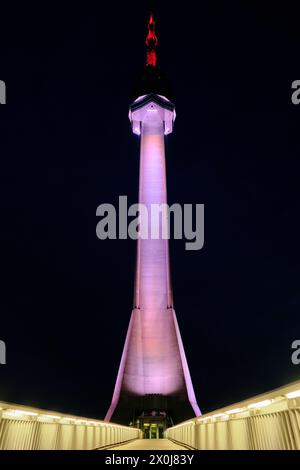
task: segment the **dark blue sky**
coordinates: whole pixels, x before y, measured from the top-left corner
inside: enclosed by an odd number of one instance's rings
[[[0,399],[85,415],[103,417],[110,403],[132,306],[135,248],[134,241],[99,241],[95,235],[97,206],[104,202],[117,203],[119,195],[128,195],[130,204],[136,202],[138,183],[138,139],[131,134],[127,116],[134,82],[144,66],[148,7],[135,1],[118,5],[111,2],[89,9],[86,5],[33,10],[26,5],[19,13],[4,10],[0,34],[0,78],[7,83],[7,104],[0,109],[1,207],[1,311],[0,338],[7,343],[7,366],[0,366]],[[300,368],[291,364],[291,342],[300,338],[299,237],[299,128],[300,110],[290,102],[290,82],[300,78],[298,62],[300,38],[295,9],[262,6],[257,2],[195,2],[185,5],[164,1],[156,9],[160,65],[172,82],[177,118],[174,134],[167,141],[169,203],[205,203],[205,247],[199,252],[185,252],[183,240],[170,243],[175,306],[199,405],[204,412],[299,379]]]

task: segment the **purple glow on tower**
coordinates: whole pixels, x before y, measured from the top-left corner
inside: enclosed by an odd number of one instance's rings
[[[144,224],[143,217],[140,218],[140,232],[144,234],[147,227],[149,237],[145,239],[139,238],[137,242],[137,254],[134,295],[134,304],[113,396],[112,402],[104,420],[109,421],[114,413],[122,396],[142,397],[155,394],[168,397],[179,396],[181,401],[186,401],[198,417],[201,413],[197,404],[176,317],[173,307],[173,299],[170,275],[169,250],[168,240],[162,237],[163,227],[167,222],[167,213],[158,218],[156,230],[159,235],[156,240],[150,237],[152,227]],[[133,132],[141,137],[140,154],[139,203],[145,205],[150,215],[152,204],[167,204],[167,196],[165,154],[165,135],[171,134],[176,114],[174,106],[165,96],[157,94],[147,94],[139,96],[130,107],[129,116]]]
[[[137,246],[137,256],[134,301],[134,307],[131,318],[111,406],[106,417],[106,421],[110,419],[117,405],[122,390],[132,394],[141,396],[150,394],[173,395],[183,390],[187,391],[188,397],[196,415],[201,414],[196,401],[173,305],[172,289],[170,279],[169,253],[168,240],[162,238],[163,215],[158,221],[159,239],[138,239]],[[172,130],[175,113],[173,109],[165,109],[163,105],[170,102],[154,95],[152,99],[147,96],[137,100],[138,108],[131,110],[130,114],[133,130],[138,129],[136,133],[141,135],[139,201],[147,207],[150,214],[152,203],[158,204],[167,203],[167,199],[164,134]],[[141,217],[141,232],[143,222]],[[150,236],[151,225],[148,230]]]

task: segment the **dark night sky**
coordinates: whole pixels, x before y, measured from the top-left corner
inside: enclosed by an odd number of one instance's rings
[[[95,232],[97,206],[104,202],[117,203],[119,195],[128,195],[129,203],[136,203],[138,183],[138,139],[132,135],[127,117],[133,82],[143,67],[145,55],[144,43],[148,10],[146,2],[107,2],[100,7],[76,6],[30,10],[27,4],[20,11],[1,11],[0,52],[0,78],[7,83],[7,104],[0,111],[1,205],[1,311],[0,338],[7,343],[7,366],[0,366],[0,399],[102,418],[110,403],[132,306],[135,248],[134,241],[97,240]],[[291,364],[291,342],[300,338],[299,237],[299,131],[300,109],[290,103],[290,82],[300,78],[299,65],[300,36],[296,11],[286,5],[280,9],[274,5],[268,8],[250,1],[172,3],[164,0],[156,9],[160,65],[172,81],[177,111],[175,131],[167,142],[168,188],[170,203],[205,203],[205,247],[199,252],[184,251],[184,241],[171,242],[171,258],[176,310],[198,402],[204,412],[299,379],[300,367]]]

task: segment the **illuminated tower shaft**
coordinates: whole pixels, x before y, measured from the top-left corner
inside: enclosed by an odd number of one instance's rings
[[[175,106],[165,97],[154,93],[149,93],[136,99],[130,108],[129,116],[133,132],[141,137],[140,152],[139,201],[146,209],[146,213],[141,212],[140,221],[140,236],[137,243],[137,255],[134,298],[134,304],[112,401],[105,419],[128,423],[133,415],[143,412],[143,408],[159,408],[171,415],[174,421],[201,414],[196,401],[179,330],[173,305],[170,275],[168,240],[163,236],[163,225],[167,226],[167,212],[162,212],[159,217],[151,217],[154,205],[163,205],[167,203],[165,152],[165,135],[172,133],[175,116]],[[155,67],[156,61],[155,51],[152,47],[146,55],[151,60],[150,67]],[[152,31],[152,45],[156,45]]]
[[[165,159],[163,110],[152,103],[142,107],[140,111],[132,112],[135,118],[140,114],[141,141],[140,156],[140,174],[139,201],[147,210],[148,218],[144,222],[142,213],[140,223],[140,234],[148,236],[146,240],[141,238],[138,240],[137,255],[135,299],[134,305],[146,312],[152,312],[166,306],[171,307],[173,303],[170,282],[170,274],[168,248],[168,241],[162,238],[162,217],[166,218],[166,214],[162,214],[156,222],[154,213],[150,221],[151,214],[155,204],[162,207],[167,203],[166,174]]]
[[[139,202],[148,210],[145,216],[141,215],[140,234],[148,237],[145,239],[139,238],[137,249],[137,258],[134,307],[138,311],[134,314],[137,318],[133,325],[137,327],[136,336],[137,344],[141,333],[141,358],[137,362],[134,347],[129,347],[128,354],[128,364],[125,370],[126,378],[131,390],[142,395],[155,394],[170,395],[183,387],[182,365],[178,354],[177,338],[173,315],[173,305],[170,278],[168,240],[163,237],[163,219],[167,214],[163,214],[157,219],[150,216],[154,205],[160,206],[167,203],[164,134],[171,132],[175,113],[173,105],[167,100],[156,95],[147,95],[133,103],[130,112],[133,132],[141,134]]]

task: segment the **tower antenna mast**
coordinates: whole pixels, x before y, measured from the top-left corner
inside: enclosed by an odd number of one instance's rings
[[[148,33],[146,38],[147,52],[146,62],[148,66],[156,67],[157,63],[157,47],[158,41],[155,30],[155,23],[153,13],[150,13],[150,16],[148,24]]]

